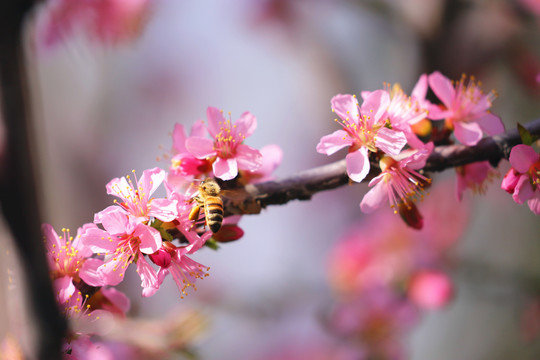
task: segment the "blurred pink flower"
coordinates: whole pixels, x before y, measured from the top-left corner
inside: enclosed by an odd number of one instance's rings
[[[455,137],[462,143],[468,146],[472,146],[477,144],[483,136],[484,131],[490,135],[496,135],[504,132],[504,126],[499,117],[491,113],[489,110],[496,95],[492,92],[486,96],[472,78],[472,76],[467,85],[465,85],[465,75],[455,85],[447,78],[437,71],[429,75],[429,84],[433,91],[442,102],[446,110],[436,115],[440,119],[446,118],[446,123],[449,128],[454,130]],[[429,118],[436,119],[432,114]]]
[[[270,144],[272,145],[267,145],[261,148],[260,152],[262,156],[262,162],[260,168],[254,171],[241,171],[241,176],[240,180],[243,184],[254,183],[258,183],[272,180],[273,178],[272,174],[275,170],[281,163],[283,156],[283,152],[279,146],[274,144]]]
[[[39,12],[35,27],[36,44],[39,49],[48,49],[62,42],[74,32],[82,30],[91,38],[95,39],[102,43],[114,43],[135,38],[141,31],[144,24],[149,16],[151,1],[144,0],[48,0]]]
[[[402,153],[401,160],[397,160],[389,156],[382,157],[380,161],[381,174],[372,179],[368,185],[372,188],[363,198],[360,204],[361,210],[366,213],[370,213],[387,201],[390,203],[390,206],[397,214],[399,205],[409,206],[419,198],[423,198],[423,192],[425,187],[430,185],[432,180],[415,171],[424,167],[427,159],[433,150],[433,143],[429,143],[420,150],[407,150]]]
[[[456,192],[458,200],[462,200],[464,191],[467,189],[471,189],[475,193],[484,194],[486,190],[487,184],[496,175],[488,161],[483,161],[481,162],[473,163],[461,166],[455,168],[457,177],[456,186]]]
[[[510,153],[509,160],[512,167],[504,178],[501,186],[503,190],[511,193],[513,198],[516,203],[521,204],[526,201],[531,211],[536,214],[540,214],[540,157],[531,146],[520,144],[513,147]]]
[[[355,96],[338,94],[331,99],[332,109],[341,120],[340,124],[344,130],[338,130],[331,134],[322,137],[316,149],[319,153],[330,155],[345,147],[349,147],[349,152],[346,157],[347,171],[349,176],[353,181],[360,182],[366,177],[370,169],[368,151],[377,152],[378,148],[389,155],[397,155],[406,144],[407,140],[403,132],[390,129],[385,127],[386,123],[385,113],[390,103],[390,98],[387,92],[383,90],[377,90],[366,95],[361,108]]]
[[[233,124],[231,120],[226,120],[221,111],[213,107],[208,107],[207,112],[208,125],[207,129],[210,135],[214,139],[209,139],[199,136],[192,136],[186,139],[185,143],[186,149],[199,159],[205,159],[213,161],[213,172],[215,176],[223,180],[230,180],[234,178],[238,175],[238,170],[256,171],[262,164],[262,156],[259,151],[247,145],[242,142],[253,133],[257,126],[256,118],[250,112],[244,112],[238,120]]]
[[[346,340],[362,349],[364,353],[359,359],[407,359],[404,341],[406,336],[417,321],[418,314],[416,309],[403,297],[386,288],[375,287],[362,295],[346,302],[338,303],[330,315],[328,324],[331,330],[339,337]]]
[[[540,1],[538,0],[519,0],[520,3],[526,8],[530,11],[536,16],[540,17]]]
[[[93,224],[86,224],[81,228],[78,229],[76,237],[72,237],[69,229],[62,228],[63,235],[58,236],[51,225],[47,224],[42,224],[42,232],[44,236],[47,253],[47,257],[52,276],[54,279],[66,276],[73,278],[78,282],[79,277],[88,283],[94,283],[95,274],[84,265],[85,261],[93,254],[92,250],[81,240],[81,235],[87,230],[91,228],[98,228]]]
[[[413,276],[408,286],[408,296],[414,303],[423,308],[430,309],[440,308],[444,306],[453,298],[454,290],[453,284],[450,278],[444,273],[436,271],[427,271],[420,271]]]

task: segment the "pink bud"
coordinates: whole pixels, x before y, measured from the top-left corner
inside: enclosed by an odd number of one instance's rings
[[[511,194],[513,193],[520,177],[515,171],[512,167],[504,177],[501,186],[501,188]]]
[[[149,258],[157,265],[163,268],[168,268],[175,253],[176,247],[169,241],[163,241],[162,247],[154,253],[149,255]]]

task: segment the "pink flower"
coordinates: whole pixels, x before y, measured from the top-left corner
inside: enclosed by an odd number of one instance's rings
[[[183,183],[188,182],[203,175],[207,175],[212,169],[212,163],[207,159],[199,159],[189,152],[185,145],[187,139],[183,125],[177,123],[174,128],[173,135],[173,152],[174,154],[171,160],[171,164],[167,180],[169,184],[181,185]],[[192,127],[190,135],[192,137],[204,137],[206,132],[203,121],[198,121]]]
[[[215,176],[223,180],[230,180],[236,177],[239,169],[250,171],[255,171],[262,165],[262,156],[259,151],[247,145],[242,142],[253,133],[257,126],[256,118],[250,112],[244,112],[238,120],[233,124],[231,120],[226,120],[221,111],[213,107],[207,108],[208,132],[213,139],[209,139],[198,136],[193,136],[188,138],[185,143],[186,148],[198,159],[213,159],[213,172]]]
[[[130,39],[139,34],[149,14],[151,1],[142,0],[50,0],[40,11],[36,26],[36,41],[38,47],[49,48],[55,46],[76,30],[83,29],[89,36],[103,43],[113,43]]]
[[[413,276],[409,285],[408,292],[409,298],[420,307],[428,309],[434,309],[443,307],[452,299],[454,292],[454,288],[451,280],[445,273],[434,271],[421,271]]]
[[[415,87],[415,93],[419,96],[424,96],[420,99],[408,97],[398,83],[391,86],[385,82],[384,88],[390,96],[390,102],[383,118],[388,118],[394,130],[402,131],[405,135],[410,146],[416,148],[423,147],[423,143],[412,131],[411,126],[414,125],[427,118],[428,110],[426,106],[430,103],[425,100],[425,93],[423,93],[423,88],[427,89],[427,78],[424,74]],[[364,91],[361,96],[365,99],[372,92]]]
[[[65,276],[55,280],[53,284],[57,297],[57,301],[64,316],[70,320],[73,324],[72,328],[75,334],[89,334],[89,335],[102,333],[106,329],[102,328],[104,324],[99,322],[102,317],[106,319],[111,315],[106,311],[92,308],[86,304],[88,296],[83,296],[81,292],[76,288],[72,281],[72,277]]]
[[[66,276],[73,278],[78,282],[80,276],[88,285],[97,281],[95,272],[94,274],[85,262],[93,263],[94,259],[90,259],[93,253],[91,249],[81,240],[81,235],[89,229],[98,228],[93,224],[86,224],[77,230],[77,235],[74,239],[70,234],[70,230],[63,228],[62,231],[63,235],[59,237],[50,224],[43,224],[42,229],[47,250],[49,265],[53,278],[58,278]]]
[[[112,179],[106,186],[107,194],[116,196],[121,199],[120,207],[126,211],[131,216],[135,218],[140,222],[148,221],[150,217],[154,217],[162,221],[167,222],[174,220],[177,216],[175,200],[161,199],[155,199],[150,197],[162,183],[166,175],[163,169],[155,168],[143,171],[143,174],[139,180],[135,179],[135,183],[131,180],[130,176]],[[100,213],[97,213],[97,219],[100,219]]]
[[[513,199],[516,203],[521,204],[526,201],[531,211],[536,214],[540,214],[540,155],[536,153],[532,147],[527,145],[520,144],[511,149],[509,158],[512,168],[506,175],[502,184],[502,189],[512,194]]]
[[[385,156],[380,160],[381,174],[371,180],[368,186],[373,187],[364,197],[360,205],[362,211],[369,214],[388,200],[389,204],[396,214],[400,205],[404,205],[408,207],[419,198],[423,198],[423,192],[425,187],[431,183],[430,179],[415,171],[424,167],[426,161],[433,149],[433,143],[429,143],[422,150],[407,150],[402,153],[404,157],[400,161],[389,156]]]
[[[456,167],[457,180],[456,185],[456,191],[458,200],[462,200],[464,191],[469,188],[475,193],[484,194],[486,190],[487,183],[493,178],[495,174],[493,171],[491,166],[488,161],[483,161],[481,162],[473,163],[458,167]]]
[[[491,135],[496,135],[504,132],[504,126],[499,117],[488,111],[496,94],[492,92],[486,96],[475,82],[473,78],[465,86],[465,75],[454,86],[452,82],[440,73],[436,71],[429,75],[429,84],[434,92],[445,106],[446,110],[438,114],[439,119],[446,118],[446,123],[449,128],[454,130],[455,137],[462,143],[468,146],[476,145],[480,140],[485,132]],[[436,119],[433,115],[431,118]]]
[[[316,149],[320,153],[330,155],[345,147],[349,146],[349,152],[346,157],[347,171],[349,176],[353,181],[361,182],[369,172],[370,167],[368,151],[377,152],[378,148],[389,155],[397,155],[407,142],[405,135],[400,131],[392,130],[386,127],[386,118],[383,117],[390,103],[388,92],[381,90],[367,94],[361,107],[359,107],[356,97],[351,95],[336,95],[331,101],[333,110],[342,121],[343,130],[338,130],[329,135],[322,137]]]
[[[122,281],[126,268],[135,260],[143,289],[152,288],[157,288],[157,274],[144,257],[144,254],[152,254],[162,246],[162,240],[159,230],[139,222],[129,216],[119,207],[110,207],[100,213],[96,222],[101,223],[105,230],[97,229],[90,229],[81,236],[82,241],[96,253],[106,255],[102,263],[96,263],[94,270],[102,280],[102,283],[90,284],[95,286],[110,285],[116,285]]]

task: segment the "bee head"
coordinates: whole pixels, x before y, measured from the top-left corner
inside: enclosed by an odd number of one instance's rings
[[[220,192],[220,187],[216,181],[212,178],[208,178],[201,182],[200,188],[207,194],[211,196],[218,196]]]

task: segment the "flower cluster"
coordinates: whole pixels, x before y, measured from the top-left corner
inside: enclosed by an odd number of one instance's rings
[[[142,295],[146,297],[155,294],[169,274],[180,290],[180,297],[187,295],[189,287],[195,289],[195,281],[208,276],[209,268],[193,260],[191,256],[205,245],[216,248],[218,242],[233,241],[243,236],[243,230],[238,226],[239,216],[224,217],[222,193],[214,175],[224,187],[229,179],[232,187],[268,179],[281,160],[281,150],[275,145],[266,146],[260,151],[242,143],[256,128],[256,118],[246,111],[236,123],[225,119],[219,110],[210,106],[208,110],[208,127],[199,121],[193,126],[190,138],[186,136],[182,125],[176,124],[174,131],[170,173],[157,167],[143,171],[140,177],[135,174],[113,179],[106,185],[107,193],[115,197],[114,204],[95,214],[93,223],[86,224],[79,229],[74,239],[68,229],[62,229],[62,235],[58,235],[50,225],[44,223],[43,228],[51,273],[57,292],[57,300],[64,314],[69,318],[83,324],[67,339],[66,353],[75,354],[81,349],[95,348],[88,337],[98,333],[103,326],[95,326],[112,315],[124,316],[129,307],[128,299],[112,287],[121,283],[129,266],[134,264],[141,281]],[[204,185],[210,182],[215,185],[213,192],[208,191]],[[204,138],[207,132],[213,139]],[[200,182],[201,186],[196,187],[194,181]],[[165,196],[156,196],[160,190]]]
[[[332,333],[358,349],[359,355],[355,358],[368,359],[373,358],[396,359],[407,358],[402,341],[424,311],[445,307],[453,297],[454,287],[451,278],[447,275],[445,267],[448,251],[463,233],[468,217],[465,203],[458,203],[447,189],[451,185],[447,182],[434,185],[431,197],[421,204],[427,219],[426,226],[420,231],[411,230],[390,213],[379,211],[369,215],[363,222],[352,227],[344,234],[331,251],[328,264],[328,279],[335,293],[335,302],[326,317],[326,324]]]
[[[500,119],[489,111],[495,93],[484,94],[473,77],[467,82],[465,76],[458,82],[451,81],[438,72],[428,75],[422,74],[409,97],[397,84],[392,86],[385,84],[383,89],[370,92],[363,90],[361,106],[354,95],[337,95],[331,100],[332,110],[339,117],[335,119],[343,128],[323,137],[317,146],[317,152],[329,155],[347,147],[346,165],[349,178],[357,183],[363,181],[369,175],[372,163],[378,163],[381,173],[369,182],[371,188],[360,203],[361,211],[369,213],[388,201],[395,213],[399,213],[409,226],[419,229],[424,225],[414,202],[423,198],[426,189],[431,183],[431,179],[421,171],[434,148],[434,144],[451,142],[450,135],[454,134],[456,140],[468,146],[476,145],[485,133],[493,135],[503,132],[504,127]],[[458,168],[458,199],[467,187],[482,192],[485,179],[491,179],[490,165],[485,162],[475,166],[466,166]],[[429,87],[440,100],[441,104],[434,104],[426,99]],[[431,120],[444,120],[444,125],[436,127]]]

